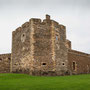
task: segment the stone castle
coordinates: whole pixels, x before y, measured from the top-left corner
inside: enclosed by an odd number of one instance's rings
[[[90,73],[90,54],[88,54],[81,52],[73,50],[72,51],[71,45],[71,41],[67,40],[66,37],[66,27],[51,19],[49,15],[46,15],[46,20],[45,18],[42,22],[41,19],[33,18],[29,20],[30,21],[25,23],[20,27],[16,29],[16,30],[12,32],[12,53],[8,54],[4,54],[0,55],[0,73],[26,73],[32,75],[42,75],[53,76],[78,74]]]

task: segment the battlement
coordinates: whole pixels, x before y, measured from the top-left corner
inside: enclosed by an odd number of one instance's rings
[[[63,30],[67,29],[66,28],[66,26],[65,26],[61,24],[60,23],[60,28]]]
[[[8,53],[4,54],[0,54],[0,57],[6,57],[11,56],[11,53]]]
[[[44,24],[50,25],[54,27],[58,27],[63,30],[67,29],[66,28],[65,26],[60,24],[54,20],[53,21],[50,17],[50,15],[46,14],[46,18],[42,21],[41,19],[37,18],[32,18],[27,22],[25,22],[25,23],[20,26],[22,27],[18,27],[15,31],[12,32],[15,34],[19,32],[23,29],[29,27],[31,24],[32,23],[36,25],[37,24],[45,25]]]
[[[34,25],[35,24],[39,23],[40,24],[41,23],[41,19],[35,18],[31,18],[29,21],[31,25],[32,21]]]
[[[50,20],[50,15],[46,14],[46,20]]]
[[[66,47],[69,49],[71,49],[71,41],[67,39],[66,42]]]
[[[20,27],[25,28],[29,26],[29,22],[26,22]]]

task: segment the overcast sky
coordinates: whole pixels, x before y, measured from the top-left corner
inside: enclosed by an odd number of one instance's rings
[[[27,21],[31,18],[39,18],[43,19],[45,18],[45,14],[47,14],[51,15],[51,18],[57,21],[61,24],[65,25],[67,29],[67,38],[72,41],[72,48],[76,50],[81,51],[88,53],[90,53],[90,0],[0,0],[0,53],[9,53],[11,52],[12,38],[12,31],[13,31],[18,27],[22,25],[23,23]]]

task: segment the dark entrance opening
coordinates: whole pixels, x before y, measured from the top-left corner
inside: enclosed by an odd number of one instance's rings
[[[74,63],[73,61],[73,69],[75,72],[76,66],[75,68],[76,64],[75,61]]]

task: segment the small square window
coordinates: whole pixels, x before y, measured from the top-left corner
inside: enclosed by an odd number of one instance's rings
[[[42,65],[46,65],[46,63],[42,63]]]
[[[8,58],[9,60],[11,59],[9,58]]]
[[[65,65],[65,63],[62,63],[62,65]]]

